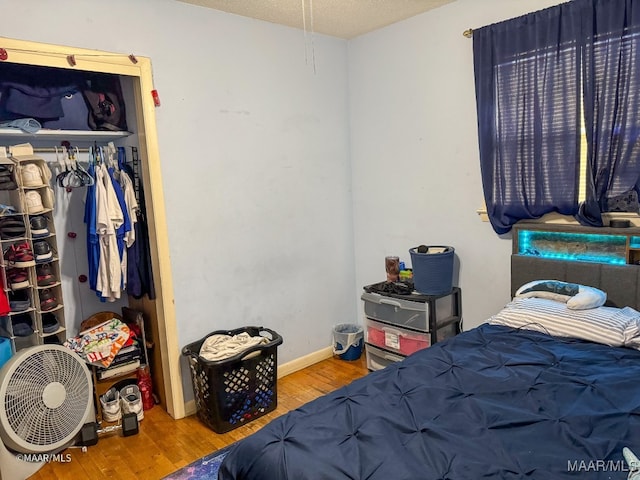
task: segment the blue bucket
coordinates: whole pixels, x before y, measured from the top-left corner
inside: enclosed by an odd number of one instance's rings
[[[10,339],[4,337],[0,337],[0,368],[10,359],[12,355],[12,351]]]
[[[362,353],[363,346],[364,332],[362,326],[351,324],[341,324],[335,326],[333,330],[333,338],[334,344],[333,349],[333,353],[339,356],[342,360],[346,360],[350,361],[359,359]]]
[[[411,256],[414,288],[417,292],[427,295],[443,295],[449,293],[453,287],[452,281],[453,277],[454,253],[454,248],[449,246],[429,246],[426,253],[418,253],[418,247],[408,250]]]

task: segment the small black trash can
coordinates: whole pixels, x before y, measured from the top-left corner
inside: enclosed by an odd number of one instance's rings
[[[216,433],[224,433],[241,426],[274,410],[277,405],[277,348],[283,341],[282,336],[267,328],[250,326],[232,330],[224,330],[212,332],[203,338],[184,347],[182,352],[188,359],[194,391],[198,418]],[[232,357],[218,361],[210,361],[200,356],[200,349],[207,338],[216,334],[233,336],[245,332],[252,336],[262,336],[270,340],[266,343],[252,347]]]

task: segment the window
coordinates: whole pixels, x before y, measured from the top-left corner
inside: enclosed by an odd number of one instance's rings
[[[488,217],[496,233],[506,233],[518,220],[538,218],[550,212],[573,216],[584,225],[602,225],[601,213],[612,209],[638,211],[637,184],[640,177],[640,68],[637,56],[639,41],[634,29],[640,26],[640,11],[633,12],[626,0],[576,0],[474,31],[474,61],[482,178]]]

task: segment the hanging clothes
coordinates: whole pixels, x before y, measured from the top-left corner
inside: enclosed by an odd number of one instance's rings
[[[104,162],[96,167],[96,229],[99,237],[100,253],[96,290],[104,298],[109,301],[115,301],[121,297],[122,276],[120,262],[120,257],[116,235],[117,230],[124,224],[124,216],[114,189],[111,177]]]
[[[117,165],[113,158],[114,147],[110,146],[105,156],[105,149],[96,147],[90,150],[90,160],[87,172],[95,181],[87,187],[85,206],[84,221],[87,226],[87,245],[89,272],[89,286],[102,301],[114,301],[120,298],[123,291],[137,299],[147,295],[151,299],[155,299],[155,289],[152,273],[148,226],[144,214],[144,194],[137,177],[131,166],[126,163],[126,152],[123,146],[117,149]]]
[[[129,254],[128,250],[132,247],[136,239],[135,232],[135,226],[137,222],[138,212],[138,205],[132,181],[127,173],[122,170],[125,164],[124,153],[124,148],[118,150],[118,164],[117,179],[122,190],[124,203],[122,204],[125,215],[125,225],[129,225],[125,230],[123,240],[124,243],[123,248],[121,266],[123,278],[123,289],[127,289],[128,275],[128,260]]]
[[[116,178],[116,173],[114,167],[109,167],[107,170],[111,181],[113,189],[119,205],[123,220],[122,224],[116,228],[116,239],[118,250],[121,283],[120,290],[126,290],[126,271],[127,259],[126,242],[125,240],[127,233],[131,231],[131,225],[128,206],[126,204],[124,192],[119,182]]]
[[[125,172],[126,160],[125,148],[119,146],[118,151],[118,165],[120,173],[118,179],[124,193],[124,198],[131,226],[131,228],[126,232],[124,238],[127,249],[131,247],[135,241],[136,237],[134,228],[137,221],[139,206],[136,198],[134,185],[132,180],[129,175]]]
[[[135,232],[133,227],[137,221],[137,211],[138,206],[131,180],[120,168],[120,157],[117,164],[114,159],[115,147],[109,145],[106,149],[101,147],[90,150],[90,160],[88,172],[94,181],[88,185],[85,207],[85,222],[87,226],[87,246],[89,269],[89,286],[102,301],[116,301],[127,286],[127,251],[135,242]]]
[[[96,291],[100,251],[99,240],[96,228],[96,195],[95,172],[95,157],[96,153],[94,149],[90,149],[90,159],[87,171],[94,179],[94,183],[87,187],[85,202],[84,223],[86,224],[87,234],[88,276],[89,286],[91,290]]]
[[[149,231],[145,213],[146,211],[146,206],[143,187],[139,186],[137,189],[138,207],[137,212],[137,220],[133,226],[135,237],[135,241],[128,250],[127,279],[127,290],[130,295],[137,299],[142,298],[145,294],[150,299],[156,299],[153,277],[149,239]],[[126,173],[134,186],[139,184],[136,172],[131,167],[128,163],[123,162],[121,168],[122,172]],[[123,147],[119,147],[119,158],[124,159],[126,155]]]

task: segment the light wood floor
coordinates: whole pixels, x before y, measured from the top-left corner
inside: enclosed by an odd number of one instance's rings
[[[245,437],[257,430],[273,419],[314,399],[349,383],[367,373],[364,353],[358,361],[344,361],[336,357],[321,362],[278,380],[278,405],[275,411],[225,434],[216,434],[193,416],[174,421],[159,405],[145,412],[144,420],[140,424],[140,434],[124,438],[115,433],[101,437],[97,445],[88,448],[86,454],[76,448],[71,448],[62,453],[71,455],[69,463],[52,462],[45,465],[29,480],[48,480],[53,479],[70,480],[89,479],[94,480],[143,479],[158,480],[197,459]]]

